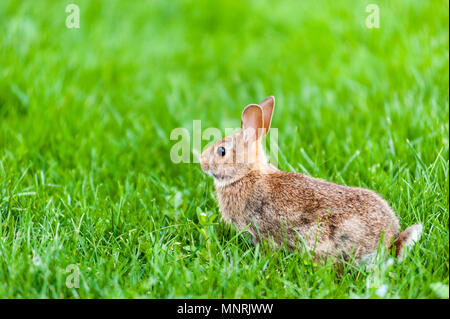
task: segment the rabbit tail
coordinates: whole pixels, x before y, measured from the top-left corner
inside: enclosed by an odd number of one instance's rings
[[[417,242],[421,236],[423,228],[422,224],[416,224],[407,228],[402,232],[400,233],[398,237],[395,241],[392,248],[396,247],[395,248],[396,256],[401,263],[405,257],[409,248],[413,246]]]

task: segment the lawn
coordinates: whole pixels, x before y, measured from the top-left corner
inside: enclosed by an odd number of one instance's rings
[[[0,298],[448,298],[449,266],[449,28],[448,1],[111,1],[31,1],[1,0],[0,5]],[[278,128],[279,169],[293,170],[341,184],[366,187],[380,193],[397,212],[403,228],[420,221],[424,226],[424,235],[403,263],[380,261],[373,268],[351,265],[340,275],[331,263],[317,264],[298,252],[268,251],[266,246],[253,246],[247,236],[221,221],[212,180],[202,172],[198,163],[172,163],[169,153],[176,141],[169,139],[173,128],[187,128],[192,135],[193,120],[201,120],[202,127],[239,128],[242,107],[274,94],[277,102],[272,127]],[[72,2],[80,7],[80,28],[67,29],[65,7]],[[368,28],[365,23],[367,3],[379,4],[380,28]]]

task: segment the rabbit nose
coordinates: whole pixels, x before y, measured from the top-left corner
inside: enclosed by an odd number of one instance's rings
[[[202,170],[206,172],[207,171],[209,170],[209,164],[207,160],[205,159],[203,155],[201,155],[200,158],[200,162]]]
[[[205,172],[209,170],[209,165],[206,163],[201,163],[201,167],[204,172],[205,170]]]

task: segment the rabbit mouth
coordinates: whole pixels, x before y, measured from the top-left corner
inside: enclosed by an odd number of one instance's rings
[[[212,177],[218,180],[222,180],[224,177],[223,176],[218,174],[210,173]]]
[[[214,173],[209,170],[209,168],[204,168],[202,165],[202,171],[205,173],[209,176],[213,178],[214,178],[214,180],[220,181],[226,178],[226,176],[220,174]]]
[[[219,181],[223,181],[230,178],[230,176],[209,172],[210,176],[212,176],[215,180]]]

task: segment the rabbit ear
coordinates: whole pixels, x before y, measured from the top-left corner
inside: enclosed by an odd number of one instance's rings
[[[263,131],[264,126],[263,117],[263,112],[260,106],[256,104],[250,104],[244,108],[241,119],[241,126],[244,133],[244,141],[248,141],[253,138],[258,139]]]
[[[263,113],[263,119],[264,129],[263,133],[265,136],[268,132],[270,128],[275,102],[275,100],[274,96],[269,96],[259,103],[262,109]]]

